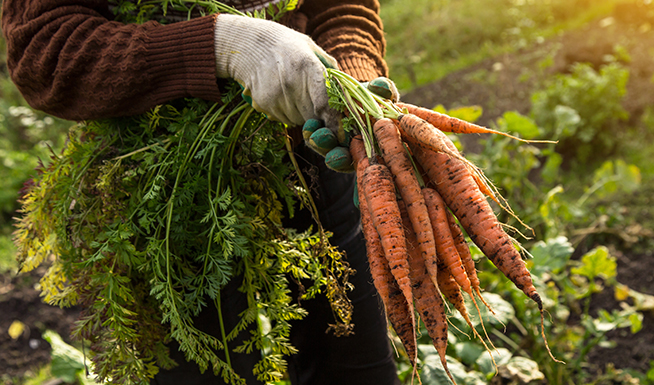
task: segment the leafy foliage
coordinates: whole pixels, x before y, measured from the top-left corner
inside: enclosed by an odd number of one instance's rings
[[[532,113],[539,126],[544,128],[547,136],[558,138],[560,142],[556,149],[566,157],[573,158],[581,164],[589,162],[591,153],[596,159],[599,154],[608,155],[615,150],[618,142],[615,135],[621,131],[620,124],[629,117],[620,103],[625,94],[629,71],[616,62],[603,67],[598,71],[594,70],[590,64],[578,63],[573,66],[571,74],[556,76],[545,89],[532,95]]]
[[[52,153],[49,163],[42,165],[21,200],[23,212],[14,235],[23,272],[52,261],[40,284],[46,301],[61,306],[83,305],[84,311],[72,335],[89,341],[94,371],[98,379],[118,383],[137,383],[174,364],[168,356],[165,341],[176,340],[188,359],[197,362],[202,370],[210,369],[229,383],[243,383],[230,366],[228,341],[243,340],[236,352],[258,350],[264,353],[254,372],[263,381],[271,382],[279,379],[285,371],[284,357],[296,351],[289,341],[290,323],[307,315],[290,293],[289,280],[305,283],[302,299],[324,294],[333,306],[336,333],[347,333],[350,329],[351,305],[345,294],[349,269],[340,252],[328,243],[329,235],[316,222],[316,231],[299,232],[282,227],[282,218],[292,217],[297,206],[307,206],[318,219],[310,192],[295,161],[285,126],[268,120],[242,100],[238,86],[234,82],[221,103],[213,105],[197,99],[180,100],[159,106],[141,116],[87,122],[71,128],[67,145],[61,154]],[[221,311],[221,290],[229,281],[237,279],[249,305],[234,330],[223,330],[219,339],[196,328],[192,319],[210,305]],[[153,2],[135,3],[120,1],[116,10],[128,19],[149,17],[156,11]],[[263,318],[272,326],[252,334],[246,329]],[[179,10],[188,1],[161,1],[157,6]]]

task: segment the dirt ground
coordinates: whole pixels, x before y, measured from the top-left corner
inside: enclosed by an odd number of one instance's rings
[[[530,106],[530,94],[544,78],[555,73],[565,73],[573,62],[589,62],[597,66],[607,62],[616,45],[624,46],[632,59],[627,65],[631,73],[624,105],[636,123],[654,99],[654,13],[651,8],[643,9],[634,6],[617,8],[612,18],[599,20],[580,30],[557,37],[518,52],[497,57],[448,76],[437,82],[418,88],[402,97],[404,101],[425,106],[444,105],[448,108],[464,105],[481,105],[485,111],[479,123],[487,124],[509,109],[527,114]],[[35,287],[38,274],[23,276],[0,276],[0,382],[12,384],[12,379],[34,370],[49,360],[49,344],[40,337],[44,330],[53,329],[66,339],[77,314],[75,309],[64,310],[43,304]],[[633,368],[642,371],[649,369],[649,362],[654,359],[654,314],[648,313],[644,318],[642,331],[634,335],[625,329],[610,332],[610,338],[618,344],[612,349],[596,349],[587,357],[591,368],[599,370],[611,363],[617,368]],[[654,295],[654,254],[646,251],[617,250],[618,262],[618,281],[636,290]],[[593,304],[606,308],[619,306],[608,291],[593,297]],[[13,320],[21,320],[28,329],[15,341],[6,333]],[[551,65],[539,71],[547,57],[552,59]]]
[[[75,309],[62,309],[48,305],[42,302],[39,292],[35,287],[43,271],[38,270],[33,273],[19,276],[6,274],[0,276],[0,383],[7,385],[13,384],[15,379],[37,371],[42,365],[50,360],[50,346],[48,342],[42,339],[41,334],[46,330],[54,330],[70,343],[69,334],[72,326],[79,312]],[[18,338],[12,339],[7,331],[14,321],[21,321],[25,326],[25,330]]]

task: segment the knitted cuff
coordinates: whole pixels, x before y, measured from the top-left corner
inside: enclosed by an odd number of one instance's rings
[[[146,44],[146,59],[148,63],[148,74],[156,89],[158,99],[164,101],[183,96],[196,97],[214,101],[219,100],[220,94],[217,84],[214,39],[214,29],[216,14],[187,21],[164,25],[159,25],[151,31],[149,40]]]
[[[386,76],[385,71],[379,68],[374,60],[367,58],[369,57],[353,54],[350,56],[339,58],[337,57],[340,69],[352,76],[359,81],[369,81],[381,76]]]

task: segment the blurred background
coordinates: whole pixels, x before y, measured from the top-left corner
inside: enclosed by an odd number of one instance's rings
[[[385,27],[390,75],[400,88],[403,100],[529,139],[559,140],[557,144],[526,144],[498,136],[451,136],[467,157],[484,169],[523,221],[534,229],[534,237],[519,240],[531,254],[527,262],[548,310],[544,330],[554,355],[568,364],[557,364],[549,357],[540,333],[540,316],[536,308],[475,250],[486,299],[496,310],[496,316],[484,316],[487,332],[497,349],[493,355],[499,367],[497,374],[483,346],[469,336],[461,319],[452,314],[449,340],[448,364],[458,384],[654,384],[654,161],[654,2],[650,0],[381,0],[381,14]],[[39,164],[61,149],[71,122],[59,120],[29,108],[11,83],[6,70],[4,40],[0,44],[0,384],[60,384],[85,382],[83,354],[69,345],[68,331],[77,314],[76,309],[59,309],[42,304],[37,289],[39,272],[18,276],[12,239],[12,218],[17,217],[19,191]],[[420,376],[423,384],[448,384],[437,355],[427,338],[420,345]],[[411,370],[401,350],[397,363],[404,382],[411,383]],[[501,214],[502,222],[521,228],[513,217]]]

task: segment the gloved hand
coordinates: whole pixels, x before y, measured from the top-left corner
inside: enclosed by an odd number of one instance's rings
[[[336,60],[327,54],[307,36],[275,22],[259,19],[226,14],[219,14],[216,19],[215,38],[217,76],[223,78],[233,78],[244,88],[243,95],[251,97],[253,107],[258,111],[266,114],[270,119],[280,121],[286,124],[300,126],[309,119],[321,119],[332,132],[337,132],[340,119],[339,113],[329,107],[324,74],[325,66],[338,68]]]
[[[335,133],[330,129],[325,127],[324,123],[317,119],[310,119],[305,122],[302,132],[305,141],[311,148],[325,157],[325,162],[328,167],[334,170],[342,172],[350,172],[354,171],[351,157],[349,151],[349,144],[351,137],[351,133],[347,133],[340,127]],[[368,82],[362,83],[368,90],[383,98],[394,101],[399,101],[399,93],[394,83],[389,79],[385,77],[380,77]]]

